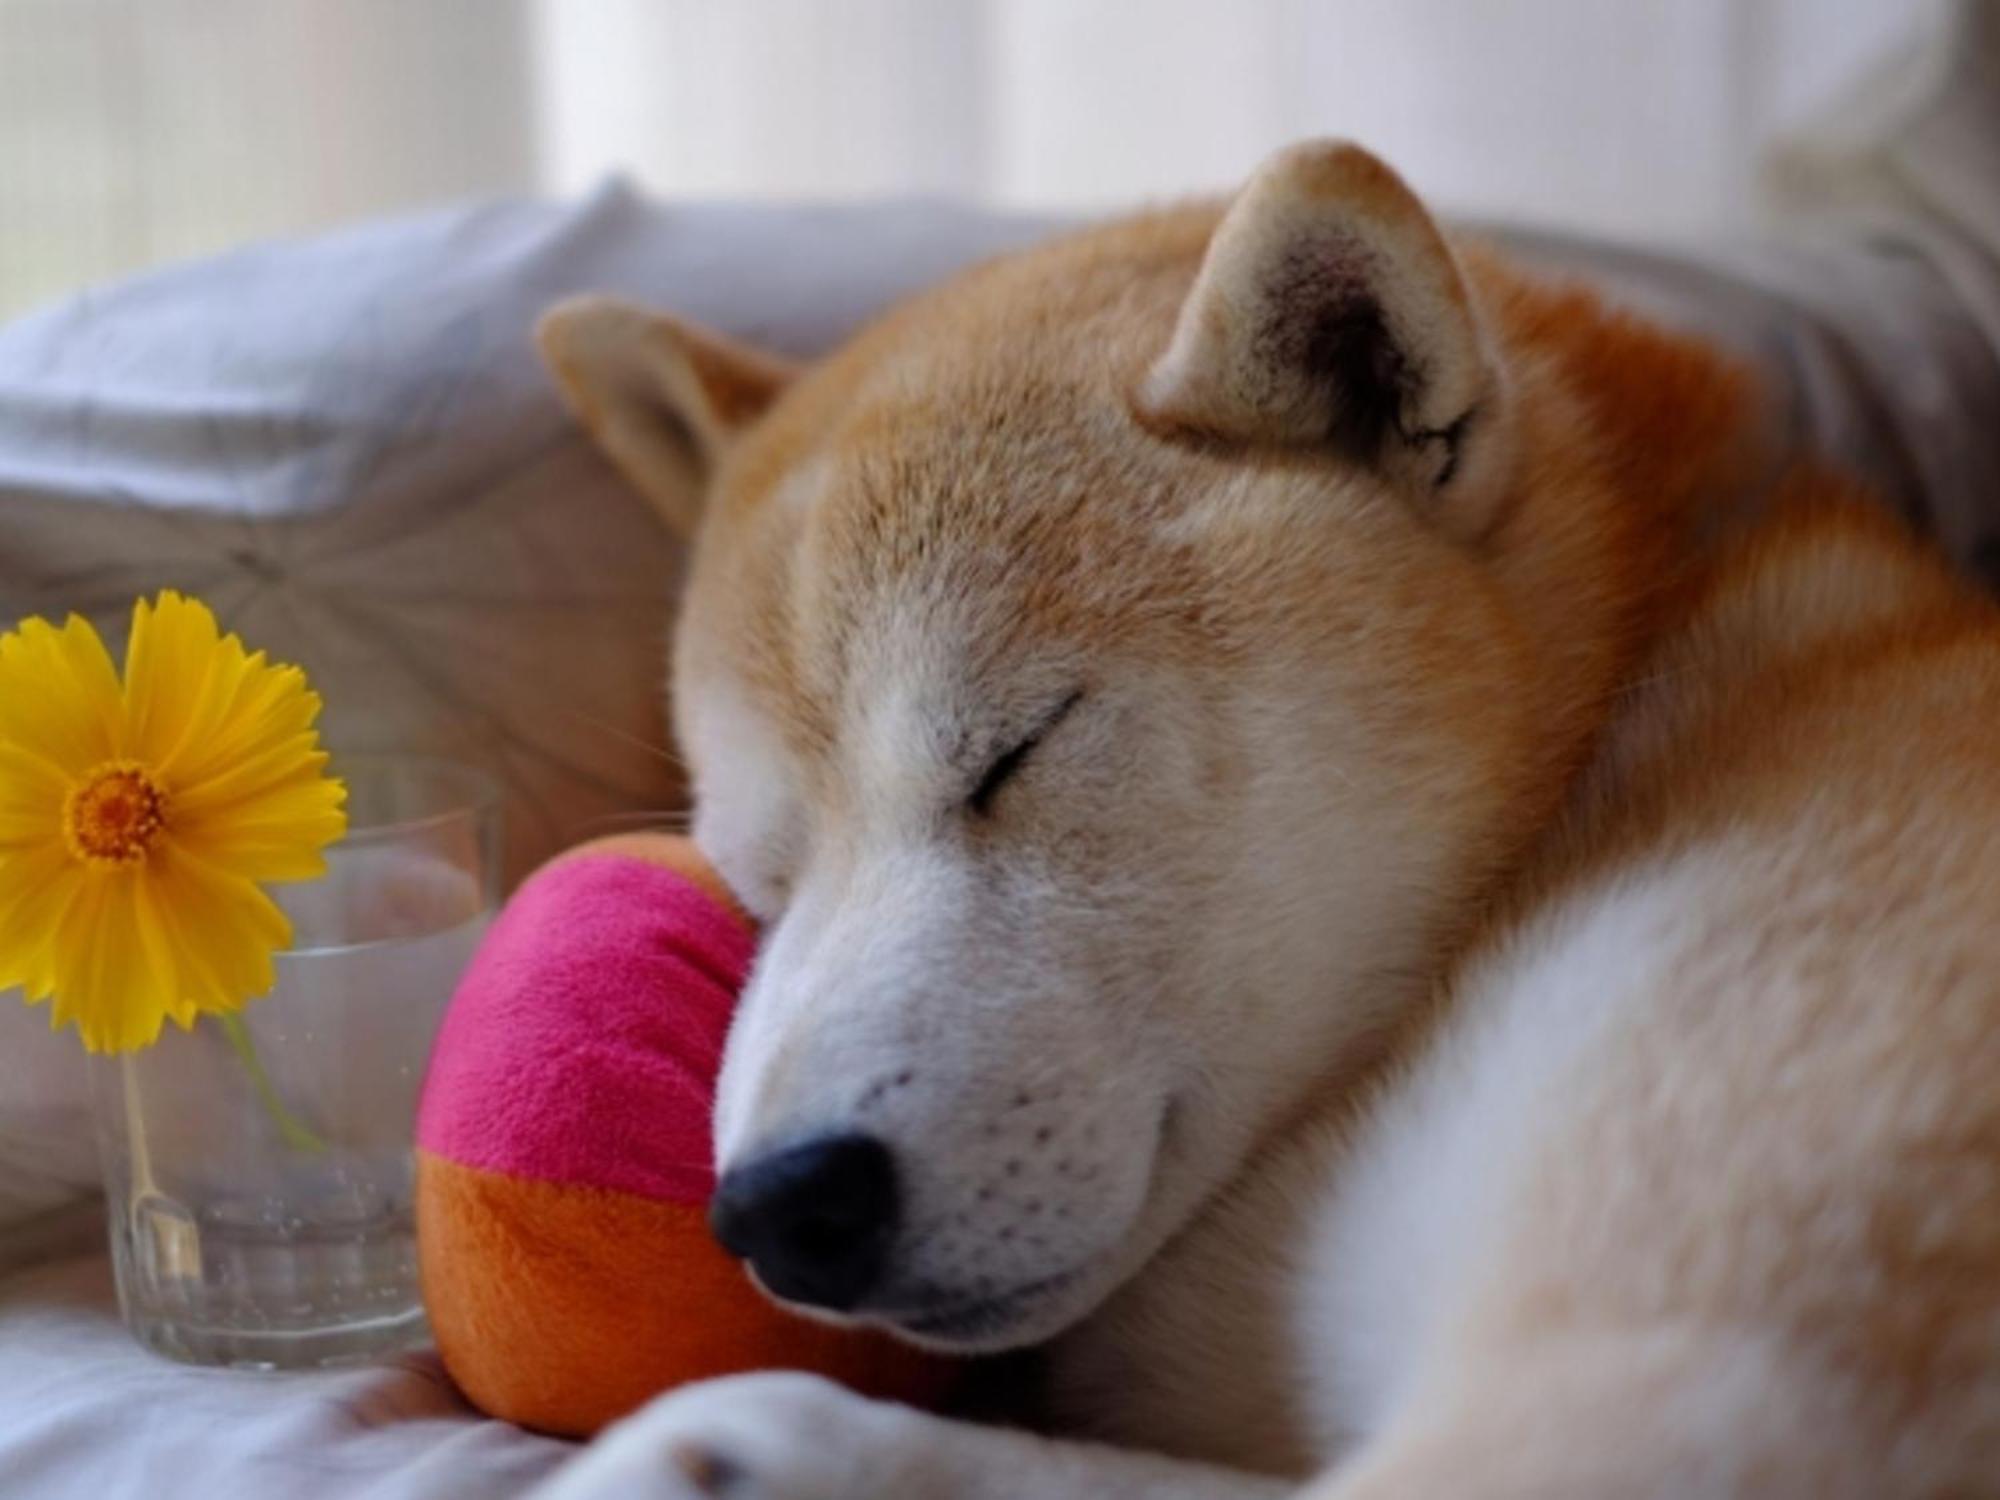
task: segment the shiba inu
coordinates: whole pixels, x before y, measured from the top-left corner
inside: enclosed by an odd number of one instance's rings
[[[572,404],[615,461],[695,540],[674,668],[679,738],[696,778],[696,836],[766,926],[718,1092],[716,1230],[774,1296],[948,1350],[1047,1345],[1055,1432],[1035,1436],[878,1405],[799,1375],[750,1376],[674,1392],[615,1431],[554,1482],[556,1493],[881,1498],[1823,1496],[2000,1494],[2000,628],[1992,608],[1840,481],[1765,440],[1750,380],[1723,357],[1450,238],[1388,168],[1354,146],[1312,142],[1272,159],[1230,203],[1143,214],[990,264],[899,308],[828,359],[802,369],[648,312],[594,300],[553,311],[541,339]]]

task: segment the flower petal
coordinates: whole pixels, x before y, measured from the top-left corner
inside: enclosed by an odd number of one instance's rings
[[[295,667],[271,667],[259,653],[233,670],[233,691],[225,698],[218,695],[213,722],[202,743],[167,767],[182,786],[200,786],[228,774],[243,763],[257,760],[285,745],[315,747],[318,739],[312,727],[321,709],[321,699],[306,688],[305,674]]]
[[[47,998],[54,983],[53,951],[57,932],[86,882],[85,870],[61,848],[46,845],[0,852],[0,991],[19,984],[31,1002]]]
[[[290,944],[292,933],[290,922],[268,897],[249,880],[211,866],[170,838],[157,845],[148,862],[148,874],[154,883],[151,894],[160,912],[172,914],[170,939],[176,953],[198,956],[195,962],[182,959],[179,989],[202,1010],[235,1010],[249,999],[267,992],[276,980],[272,954]]]
[[[185,816],[225,816],[244,803],[255,801],[274,789],[316,781],[337,787],[322,775],[329,755],[318,747],[316,735],[309,732],[273,741],[241,756],[231,764],[217,766],[209,776],[195,783],[184,779],[174,787],[174,804]]]
[[[241,1001],[227,992],[206,960],[200,941],[191,941],[183,931],[180,917],[171,903],[163,898],[159,879],[140,880],[135,889],[135,901],[141,932],[146,938],[150,960],[160,971],[174,974],[174,986],[165,996],[168,1016],[186,1030],[202,1011],[233,1010]]]
[[[154,610],[135,614],[126,700],[137,725],[136,754],[178,790],[198,787],[290,740],[313,743],[311,730],[322,705],[298,667],[270,662],[263,653],[248,654],[238,636],[221,634],[206,606],[165,593]]]
[[[123,699],[129,727],[129,754],[149,766],[159,768],[211,711],[212,686],[220,656],[221,632],[210,609],[169,589],[150,602],[142,599],[135,604],[128,638]]]
[[[135,889],[144,876],[136,871],[90,874],[56,933],[53,950],[55,1025],[75,1022],[87,1051],[122,1052],[144,1047],[157,1038],[177,976],[154,967],[138,914]]]
[[[275,983],[273,951],[290,943],[290,923],[254,884],[213,870],[172,846],[162,846],[137,870],[90,874],[64,916],[51,947],[56,1025],[75,1021],[87,1049],[98,1052],[128,1051],[151,1044],[169,1014],[185,1026],[200,1012],[233,1011]]]
[[[69,786],[68,779],[50,762],[16,745],[0,743],[0,850],[43,844],[62,845],[62,813]]]
[[[39,618],[31,618],[0,638],[0,743],[15,745],[72,777],[119,754],[123,737],[123,715],[116,673],[99,635],[86,619],[72,614],[60,630]]]
[[[323,847],[342,836],[346,827],[344,784],[322,775],[325,753],[291,743],[189,792],[175,796],[172,835],[211,866],[260,882],[309,879],[324,873]]]

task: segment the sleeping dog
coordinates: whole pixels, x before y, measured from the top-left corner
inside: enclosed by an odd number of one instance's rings
[[[787,1500],[1167,1500],[1966,1495],[2000,1488],[2000,618],[1842,478],[1762,448],[1751,381],[1727,359],[1446,235],[1391,170],[1352,145],[1313,142],[1280,153],[1232,199],[1116,221],[980,268],[895,310],[831,357],[804,369],[661,316],[597,299],[550,313],[542,345],[581,419],[695,545],[676,649],[676,726],[696,783],[696,836],[767,929],[726,1055],[715,1122],[724,1236],[773,1296],[951,1351],[1047,1346],[1053,1429],[1030,1435],[874,1404],[803,1375],[747,1375],[666,1395],[558,1477],[551,1493]]]

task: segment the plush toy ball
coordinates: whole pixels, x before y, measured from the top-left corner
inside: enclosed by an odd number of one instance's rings
[[[472,1402],[489,1414],[550,1433],[586,1436],[676,1384],[764,1367],[813,1370],[871,1394],[924,1403],[941,1395],[951,1366],[876,1334],[833,1329],[786,1312],[765,1298],[709,1235],[705,1213],[714,1188],[710,1128],[714,1086],[731,1013],[753,952],[753,930],[719,879],[686,839],[629,834],[564,854],[529,878],[498,918],[455,993],[432,1055],[417,1126],[417,1226],[424,1301],[446,1367]]]

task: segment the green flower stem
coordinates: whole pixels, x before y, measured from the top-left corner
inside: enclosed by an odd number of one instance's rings
[[[126,1135],[132,1150],[135,1199],[153,1194],[157,1189],[151,1163],[149,1141],[141,1123],[144,1117],[133,1058],[130,1054],[117,1058],[126,1120]]]
[[[221,1013],[216,1019],[243,1064],[257,1095],[288,1145],[297,1150],[312,1154],[323,1153],[327,1148],[325,1141],[298,1119],[283,1103],[263,1066],[254,1042],[240,1016],[233,1013]]]

